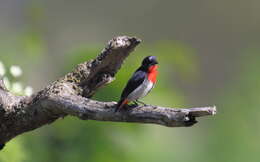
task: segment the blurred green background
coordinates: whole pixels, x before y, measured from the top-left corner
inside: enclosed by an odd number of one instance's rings
[[[260,57],[259,38],[260,28],[260,1],[254,0],[207,1],[203,0],[189,1],[151,0],[141,1],[135,0],[127,1],[117,0],[103,1],[79,0],[75,1],[47,0],[0,0],[0,59],[7,68],[13,65],[20,65],[24,72],[21,78],[17,78],[25,85],[30,85],[37,91],[71,70],[77,64],[96,57],[108,41],[115,36],[120,35],[137,36],[143,40],[142,44],[132,53],[116,76],[117,80],[99,91],[93,98],[104,101],[117,101],[127,80],[139,65],[143,57],[150,55],[157,55],[159,62],[159,78],[156,87],[143,101],[157,105],[177,107],[191,107],[216,105],[218,109],[218,115],[200,119],[198,124],[189,128],[170,128],[154,125],[89,121],[82,121],[72,117],[61,119],[52,124],[19,136],[8,143],[0,153],[0,162],[54,162],[58,161],[69,162],[79,161],[84,162],[122,162],[155,162],[159,161],[166,162],[178,161],[187,162],[260,162],[260,156],[260,121],[259,114],[260,98],[258,93],[260,92]]]

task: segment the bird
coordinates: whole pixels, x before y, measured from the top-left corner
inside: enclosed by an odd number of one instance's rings
[[[125,87],[122,92],[120,99],[116,107],[115,112],[119,111],[120,110],[126,105],[130,102],[134,102],[136,104],[141,103],[145,105],[144,103],[138,100],[139,99],[145,97],[153,88],[157,80],[158,68],[158,62],[156,56],[148,56],[143,59],[141,66],[140,66],[134,73],[127,83]]]

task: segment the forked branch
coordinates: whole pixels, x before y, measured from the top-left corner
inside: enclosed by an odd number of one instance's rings
[[[30,97],[22,96],[17,96],[7,91],[1,79],[0,80],[0,149],[2,145],[18,135],[35,129],[47,124],[54,122],[57,119],[69,115],[75,116],[83,120],[91,120],[108,121],[125,122],[150,123],[164,125],[170,127],[176,127],[191,126],[197,122],[195,118],[208,115],[213,115],[217,112],[215,107],[206,107],[185,109],[169,108],[165,108],[153,105],[133,107],[129,106],[126,110],[114,113],[116,102],[104,102],[92,100],[89,98],[93,96],[97,89],[114,80],[115,75],[120,68],[124,60],[134,49],[140,42],[140,40],[134,37],[120,36],[112,39],[97,58],[80,64],[70,73],[59,79],[37,93]]]

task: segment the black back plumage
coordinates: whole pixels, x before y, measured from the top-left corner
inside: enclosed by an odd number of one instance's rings
[[[142,84],[146,77],[146,72],[142,70],[140,70],[138,69],[133,75],[128,82],[121,95],[121,99],[124,99],[139,86]]]

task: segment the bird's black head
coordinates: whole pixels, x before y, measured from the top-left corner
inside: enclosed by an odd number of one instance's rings
[[[158,61],[156,60],[156,56],[148,56],[144,58],[142,62],[142,66],[145,67],[150,67],[150,66],[158,64]]]

